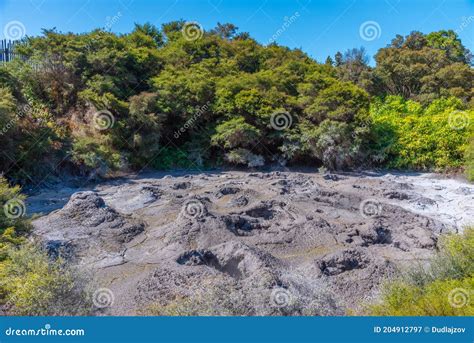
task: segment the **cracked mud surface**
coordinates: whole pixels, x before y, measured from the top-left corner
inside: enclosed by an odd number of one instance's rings
[[[474,222],[474,187],[461,181],[441,179],[431,175],[322,174],[293,172],[240,172],[236,171],[169,176],[154,174],[102,183],[91,189],[67,189],[44,192],[30,198],[29,208],[34,212],[50,213],[34,221],[34,235],[54,254],[61,252],[75,265],[93,272],[100,286],[111,289],[115,296],[114,305],[103,312],[114,315],[132,315],[142,313],[151,303],[165,305],[175,300],[203,294],[217,287],[232,297],[239,293],[239,300],[246,303],[244,314],[306,314],[305,305],[318,299],[316,314],[344,314],[347,309],[357,309],[377,294],[380,282],[394,273],[399,267],[413,263],[422,263],[434,252],[439,234],[462,230],[463,225]],[[274,292],[283,291],[283,298]]]

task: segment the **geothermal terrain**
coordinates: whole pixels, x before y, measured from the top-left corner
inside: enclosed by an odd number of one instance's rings
[[[391,174],[364,173],[328,174],[291,171],[256,172],[218,172],[168,175],[155,173],[113,180],[88,187],[54,187],[29,197],[28,212],[42,213],[34,222],[34,237],[54,255],[60,254],[80,271],[93,276],[97,289],[98,314],[115,315],[166,314],[221,315],[343,315],[360,309],[366,304],[378,298],[380,282],[395,275],[401,269],[423,265],[434,252],[439,234],[462,231],[463,226],[474,223],[474,187],[460,180],[447,179],[431,174]]]

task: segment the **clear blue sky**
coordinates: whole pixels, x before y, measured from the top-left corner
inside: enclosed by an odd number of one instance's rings
[[[0,0],[0,37],[4,38],[6,24],[13,21],[22,22],[27,35],[39,35],[42,28],[56,28],[60,31],[84,32],[99,27],[106,27],[115,32],[129,32],[135,23],[151,22],[157,25],[174,20],[181,19],[198,22],[206,29],[212,29],[217,22],[231,22],[238,26],[241,31],[247,31],[260,42],[265,43],[276,34],[278,43],[294,48],[301,48],[310,55],[320,61],[339,50],[343,51],[353,47],[365,46],[371,56],[381,47],[385,46],[397,33],[406,34],[413,30],[428,32],[441,29],[450,29],[457,30],[464,43],[469,49],[474,50],[474,0],[285,0],[115,0]],[[375,22],[375,36],[370,36],[370,24],[365,41],[360,32],[361,25],[366,22]],[[286,19],[293,17],[292,23],[277,35],[277,31],[283,27]]]

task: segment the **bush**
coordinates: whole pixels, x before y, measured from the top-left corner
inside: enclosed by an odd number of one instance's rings
[[[150,163],[150,167],[158,169],[165,170],[175,168],[192,168],[197,165],[191,161],[190,157],[186,151],[177,148],[167,147],[163,147]]]
[[[474,287],[474,228],[469,228],[461,235],[453,234],[447,236],[440,241],[440,251],[427,268],[418,267],[411,271],[406,272],[397,280],[386,283],[383,287],[381,302],[370,306],[368,313],[372,315],[397,316],[411,316],[415,315],[426,316],[451,316],[455,315],[464,316],[474,316],[474,304],[471,298]]]
[[[389,168],[447,171],[464,167],[465,151],[467,147],[470,129],[467,124],[474,123],[474,110],[463,110],[462,102],[456,98],[440,99],[435,101],[425,108],[413,101],[406,101],[397,96],[389,96],[384,101],[378,100],[373,103],[371,110],[373,125],[373,133],[375,137],[374,155],[379,155],[383,152],[381,158]]]
[[[226,160],[232,164],[241,165],[246,165],[250,168],[263,166],[265,161],[263,157],[259,155],[254,154],[247,149],[239,148],[240,149],[235,149],[226,154]]]
[[[0,177],[0,247],[0,262],[6,259],[7,255],[7,249],[11,246],[17,246],[23,242],[23,236],[29,231],[30,227],[29,221],[24,216],[26,209],[25,202],[24,204],[25,197],[20,194],[20,189],[18,186],[10,187],[7,181],[2,177]]]
[[[66,266],[62,258],[52,261],[44,251],[32,245],[25,245],[20,248],[11,248],[8,253],[8,259],[0,263],[0,302],[7,313],[14,315],[37,315],[46,316],[69,315],[91,315],[93,308],[91,298],[87,289],[87,281],[72,269]]]
[[[466,153],[466,167],[465,167],[468,180],[472,182],[474,182],[474,138],[471,138],[469,146]]]
[[[71,160],[79,167],[78,169],[83,173],[95,173],[103,177],[110,171],[124,169],[125,162],[123,156],[120,152],[113,148],[110,142],[111,138],[107,135],[99,136],[89,135],[91,136],[80,136],[75,138],[72,145],[71,154]]]
[[[310,152],[312,156],[320,160],[325,167],[331,170],[338,170],[354,166],[356,162],[360,162],[361,150],[360,142],[353,136],[354,131],[352,126],[347,123],[329,120],[325,120],[317,127],[303,131],[302,139]]]
[[[10,187],[5,179],[0,177],[0,203],[2,207],[0,211],[0,307],[3,312],[15,315],[83,315],[90,314],[92,309],[86,288],[87,282],[76,274],[71,268],[67,267],[61,259],[51,260],[44,251],[30,244],[25,244],[25,237],[30,228],[29,220],[24,217],[26,211],[25,202],[25,197],[21,195],[19,187]]]
[[[244,117],[237,117],[227,121],[226,121],[216,127],[216,133],[213,135],[212,140],[213,145],[220,146],[227,149],[231,149],[239,147],[243,148],[250,147],[258,142],[260,131],[253,126],[245,122]]]

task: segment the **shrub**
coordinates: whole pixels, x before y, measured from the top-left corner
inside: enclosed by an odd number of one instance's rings
[[[474,123],[474,111],[470,110],[463,111],[463,106],[460,100],[452,98],[436,100],[428,106],[423,108],[420,104],[413,101],[405,101],[401,97],[389,96],[384,101],[378,100],[373,103],[371,113],[373,124],[373,133],[375,137],[374,155],[384,152],[382,157],[387,167],[391,168],[446,171],[463,167],[465,154],[469,136],[470,128],[463,123]],[[458,124],[456,118],[461,119]]]
[[[258,155],[254,154],[247,149],[239,148],[240,149],[235,149],[226,154],[226,160],[232,164],[242,165],[246,165],[251,168],[254,167],[260,167],[264,165],[264,160],[263,156]]]
[[[258,129],[247,123],[243,117],[237,117],[224,122],[217,126],[215,135],[213,135],[212,140],[213,145],[220,146],[229,149],[237,148],[238,147],[245,148],[257,143],[260,133]]]
[[[74,139],[71,151],[71,160],[80,168],[78,169],[84,173],[91,172],[98,174],[100,176],[105,176],[110,171],[124,169],[125,163],[123,154],[114,149],[110,141],[112,139],[107,135],[91,136],[79,136]]]
[[[359,159],[361,151],[361,147],[358,140],[353,137],[353,127],[347,123],[329,120],[324,120],[319,126],[305,130],[303,129],[302,139],[305,143],[312,156],[320,160],[325,167],[332,170],[347,168],[355,165],[355,161]]]
[[[26,209],[24,201],[25,197],[20,194],[20,189],[18,186],[10,187],[7,181],[2,177],[0,177],[0,247],[0,261],[6,260],[7,250],[11,245],[17,246],[23,242],[23,236],[29,231],[30,227],[29,221],[24,216]]]
[[[175,168],[191,168],[197,165],[191,161],[186,151],[182,150],[178,148],[168,147],[163,147],[159,152],[153,159],[150,164],[150,167],[163,170]]]
[[[469,146],[466,152],[466,167],[465,167],[468,180],[472,182],[474,182],[474,138],[471,138]]]
[[[370,305],[368,311],[371,315],[408,316],[418,315],[423,316],[450,316],[454,315],[467,316],[474,316],[474,304],[471,298],[474,287],[474,228],[468,228],[462,235],[452,234],[443,238],[440,243],[440,251],[431,262],[428,268],[418,267],[411,271],[404,272],[397,280],[384,284],[380,303]]]
[[[20,248],[11,248],[8,253],[8,259],[0,263],[0,302],[9,314],[18,315],[39,315],[43,316],[62,315],[90,315],[93,309],[91,298],[87,289],[87,281],[63,262],[60,258],[54,261],[50,259],[46,252],[32,245],[25,245]]]

